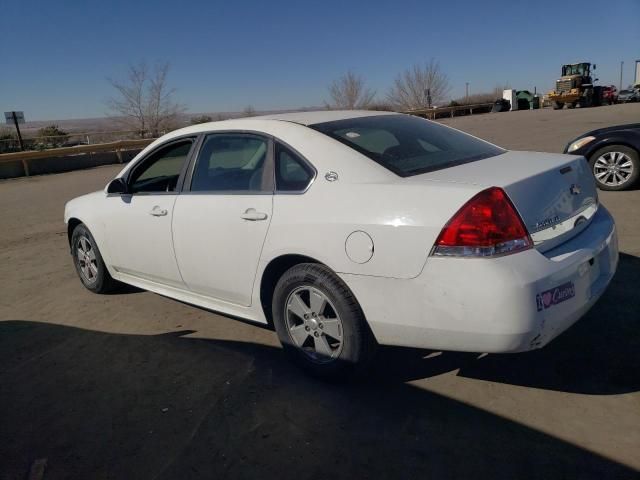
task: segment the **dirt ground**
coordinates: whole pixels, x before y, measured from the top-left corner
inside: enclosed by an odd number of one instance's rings
[[[0,480],[25,478],[35,461],[46,458],[45,479],[358,478],[523,478],[562,479],[639,478],[640,461],[640,191],[601,193],[601,200],[614,214],[620,234],[621,262],[611,287],[586,317],[543,350],[515,355],[486,355],[441,353],[383,348],[368,378],[357,384],[331,385],[308,378],[285,360],[273,332],[134,289],[115,295],[97,296],[83,289],[73,269],[62,219],[64,203],[75,196],[103,187],[119,168],[109,167],[0,182]],[[556,152],[578,133],[601,126],[640,120],[640,105],[625,105],[584,110],[517,112],[457,118],[445,122],[508,147]]]

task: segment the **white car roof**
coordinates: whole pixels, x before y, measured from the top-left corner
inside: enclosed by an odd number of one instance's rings
[[[356,118],[385,115],[399,115],[395,112],[360,110],[325,110],[321,111],[316,111],[284,113],[250,117],[237,118],[210,122],[193,125],[181,128],[168,133],[151,144],[154,145],[162,141],[188,134],[197,134],[203,132],[226,129],[247,129],[247,130],[264,128],[271,124],[272,128],[275,123],[279,123],[281,127],[287,124],[285,122],[306,126],[321,123],[352,118]]]
[[[312,111],[274,114],[252,117],[252,119],[276,120],[285,121],[301,124],[306,126],[321,123],[352,118],[356,118],[372,116],[387,115],[393,115],[397,114],[396,112],[361,110],[321,110],[319,111]]]

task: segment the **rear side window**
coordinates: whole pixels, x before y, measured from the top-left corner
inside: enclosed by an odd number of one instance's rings
[[[290,149],[281,144],[277,143],[275,152],[276,158],[276,190],[282,192],[304,191],[308,186],[313,178],[314,174],[313,170],[296,154]]]
[[[213,134],[206,137],[198,154],[191,184],[191,191],[208,191],[213,192],[222,191],[245,192],[272,192],[273,186],[273,176],[272,169],[267,168],[268,140],[258,136],[246,134]]]
[[[310,127],[331,137],[347,145],[400,176],[405,177],[442,169],[498,155],[505,152],[505,150],[466,134],[414,116],[400,115],[382,115],[341,120],[311,125]]]

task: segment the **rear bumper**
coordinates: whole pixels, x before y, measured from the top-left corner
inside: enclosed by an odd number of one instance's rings
[[[525,351],[542,347],[568,328],[587,312],[603,293],[614,275],[618,260],[617,238],[613,219],[602,205],[588,227],[576,237],[544,254],[535,249],[494,259],[429,258],[421,274],[414,279],[404,280],[346,274],[340,275],[357,297],[378,342],[382,344],[444,350],[498,353]]]

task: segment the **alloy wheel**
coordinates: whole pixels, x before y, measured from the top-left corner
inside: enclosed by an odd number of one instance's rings
[[[343,327],[342,322],[334,306],[327,296],[317,288],[309,286],[303,286],[297,288],[290,293],[285,304],[285,316],[288,333],[293,343],[313,361],[317,363],[327,363],[333,361],[339,356],[343,346]]]
[[[596,179],[604,185],[617,187],[627,182],[633,173],[633,164],[630,157],[625,152],[606,152],[596,159],[593,169]]]
[[[98,267],[96,254],[91,241],[85,236],[79,236],[76,246],[76,257],[82,276],[87,282],[92,283],[96,281],[98,273]]]

